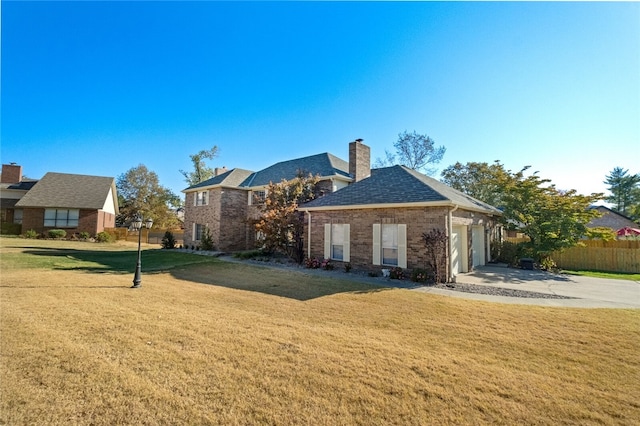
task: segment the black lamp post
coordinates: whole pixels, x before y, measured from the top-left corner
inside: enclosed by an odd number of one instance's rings
[[[133,282],[133,286],[130,288],[139,288],[141,285],[141,236],[143,224],[143,219],[139,214],[132,223],[133,228],[138,231],[139,236],[138,241],[137,266],[136,267]],[[152,218],[148,218],[144,223],[144,227],[148,229],[152,228],[153,222]]]

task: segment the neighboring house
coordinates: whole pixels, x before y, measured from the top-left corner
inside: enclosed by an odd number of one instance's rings
[[[69,235],[74,233],[87,232],[92,236],[109,227],[115,227],[115,218],[118,213],[118,205],[115,181],[113,177],[106,177],[49,172],[40,180],[16,203],[16,207],[23,210],[22,226],[23,232],[32,229],[39,233],[43,233],[51,229],[65,229]]]
[[[611,209],[604,206],[593,206],[592,208],[602,213],[602,216],[591,220],[586,226],[590,228],[600,227],[609,228],[616,232],[620,229],[625,227],[638,228],[638,224],[636,223],[628,217]]]
[[[16,204],[37,182],[37,180],[23,179],[22,174],[22,167],[13,163],[11,164],[3,164],[0,179],[0,223],[2,223],[4,232],[5,224],[15,225],[15,233],[20,233],[23,215],[23,209],[16,208]]]
[[[256,235],[252,220],[259,216],[258,205],[264,200],[266,187],[271,183],[296,177],[300,171],[320,176],[320,187],[324,190],[320,197],[299,207],[306,216],[305,244],[307,257],[329,258],[337,262],[349,262],[354,267],[373,270],[388,267],[425,268],[427,260],[426,247],[422,239],[423,233],[436,229],[444,231],[449,237],[449,243],[444,256],[448,277],[453,278],[456,274],[486,263],[490,252],[488,236],[496,225],[496,217],[502,215],[499,210],[453,189],[434,179],[402,166],[396,166],[370,170],[370,148],[358,140],[349,144],[349,163],[328,153],[282,162],[255,173],[240,169],[225,171],[211,179],[186,189],[185,214],[185,244],[197,245],[205,228],[210,228],[216,247],[221,250],[238,250],[254,248]]]

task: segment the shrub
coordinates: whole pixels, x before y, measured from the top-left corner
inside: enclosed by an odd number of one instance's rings
[[[395,267],[390,270],[390,279],[395,279],[400,280],[404,279],[405,275],[403,269],[399,267]]]
[[[305,261],[305,267],[311,269],[316,269],[320,268],[321,264],[321,262],[316,258],[306,258]]]
[[[97,233],[96,236],[96,241],[100,243],[108,243],[113,241],[113,236],[110,234],[104,231]]]
[[[351,263],[348,262],[344,264],[344,270],[347,274],[348,273],[351,271],[352,267]]]
[[[324,259],[321,264],[322,269],[327,270],[333,270],[334,268],[334,264],[331,263],[330,259]]]
[[[22,229],[22,225],[20,224],[3,222],[0,227],[0,233],[4,235],[18,235],[20,234]]]
[[[79,238],[83,240],[88,240],[90,238],[90,234],[87,232],[82,232],[79,234]]]
[[[167,230],[164,235],[161,241],[161,245],[163,249],[172,249],[176,248],[176,241],[174,236],[172,232],[168,230]]]
[[[24,237],[28,239],[35,239],[38,237],[38,233],[33,229],[32,229],[25,231]]]
[[[204,251],[210,251],[215,250],[215,248],[213,242],[212,235],[208,227],[205,227],[204,231],[201,238],[201,247],[197,248],[198,251],[200,248]]]
[[[412,271],[410,279],[414,282],[423,283],[427,282],[430,278],[430,272],[424,269],[416,268],[412,270]]]
[[[61,229],[52,229],[48,231],[48,234],[49,238],[60,239],[66,237],[66,231]]]

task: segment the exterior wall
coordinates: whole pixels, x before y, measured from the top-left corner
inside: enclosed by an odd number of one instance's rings
[[[472,249],[473,243],[472,230],[472,226],[482,226],[486,229],[492,229],[495,225],[495,221],[491,219],[488,215],[464,210],[457,210],[452,213],[452,223],[454,226],[458,225],[462,225],[466,227],[466,240],[467,244],[465,252],[467,259],[468,270],[472,269],[473,261],[473,253]],[[485,263],[489,261],[490,251],[489,247],[487,247],[487,242],[485,242]]]
[[[207,226],[211,233],[214,246],[219,250],[226,251],[243,250],[251,247],[252,241],[248,241],[248,224],[247,217],[249,208],[247,191],[238,189],[222,188],[209,189],[208,204],[204,206],[194,206],[194,199],[196,192],[188,192],[185,198],[184,241],[185,245],[198,245],[199,241],[194,241],[193,230],[193,224],[201,224]]]
[[[184,241],[185,245],[198,245],[199,241],[194,240],[193,232],[194,224],[201,224],[207,226],[212,235],[213,243],[216,248],[220,245],[220,204],[221,188],[209,190],[209,197],[208,204],[203,206],[194,206],[194,197],[196,197],[196,192],[190,192],[185,195],[185,219],[184,224],[185,228],[184,237]]]
[[[220,200],[221,206],[220,228],[219,232],[220,238],[219,246],[220,250],[229,251],[245,250],[253,247],[255,240],[255,232],[250,232],[253,228],[247,219],[248,217],[248,196],[245,190],[225,189]]]
[[[45,233],[52,229],[64,229],[69,236],[75,233],[87,232],[93,236],[100,232],[104,231],[104,227],[115,227],[115,215],[99,210],[80,210],[79,215],[78,226],[74,228],[64,227],[44,227],[44,218],[45,208],[23,208],[23,215],[22,232],[32,229],[39,233]]]
[[[315,257],[320,259],[324,257],[324,225],[332,223],[350,224],[350,262],[354,268],[368,270],[380,270],[383,266],[373,265],[373,224],[405,224],[407,228],[406,232],[407,240],[407,269],[425,268],[427,264],[427,254],[425,245],[422,239],[422,234],[436,228],[449,234],[448,227],[448,217],[449,209],[445,207],[434,207],[432,208],[380,209],[363,209],[310,212],[311,216],[311,235],[310,252],[306,253],[308,257]],[[469,255],[469,265],[472,265],[471,250],[470,246],[472,241],[471,230],[471,225],[493,226],[493,222],[486,215],[464,211],[455,211],[452,218],[453,225],[467,225],[469,248],[465,255]],[[305,218],[305,250],[308,251],[309,225],[309,212]]]
[[[444,208],[409,208],[405,209],[366,209],[311,212],[311,251],[306,256],[311,257],[324,258],[324,225],[328,223],[338,223],[350,224],[350,262],[354,268],[369,270],[380,270],[381,266],[373,265],[373,224],[405,224],[407,228],[407,269],[424,268],[427,262],[427,255],[425,246],[422,240],[422,234],[433,229],[439,229],[446,232],[448,210]],[[305,238],[309,239],[307,215],[306,220]],[[305,241],[305,250],[309,246]]]

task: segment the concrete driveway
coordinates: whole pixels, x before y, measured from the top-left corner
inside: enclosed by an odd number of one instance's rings
[[[535,270],[525,270],[492,265],[479,267],[472,272],[458,275],[456,282],[460,283],[490,286],[571,297],[575,299],[534,299],[465,293],[437,288],[425,288],[424,291],[458,297],[506,303],[525,304],[545,306],[596,308],[640,308],[640,282],[634,281],[597,278],[552,273]]]

